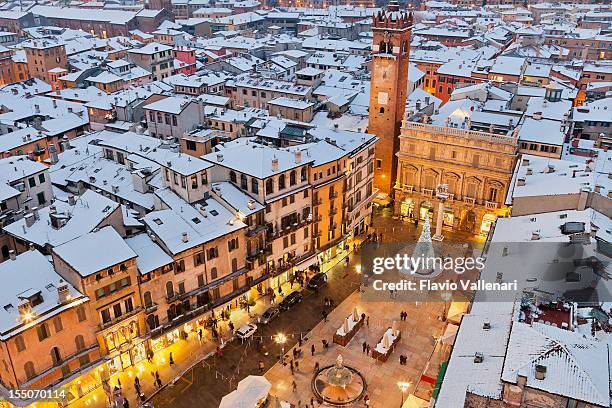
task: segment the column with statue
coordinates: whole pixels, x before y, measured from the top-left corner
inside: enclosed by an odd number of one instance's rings
[[[439,201],[438,205],[438,209],[436,221],[436,228],[435,235],[431,238],[436,241],[442,241],[444,238],[442,234],[443,220],[445,208],[445,202],[449,197],[448,188],[448,184],[439,184],[436,189],[436,196]]]

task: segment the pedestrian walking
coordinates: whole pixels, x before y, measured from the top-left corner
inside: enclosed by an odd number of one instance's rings
[[[198,329],[198,335],[199,341],[201,344],[203,335],[202,329]]]
[[[123,408],[129,408],[129,401],[126,399],[124,399],[123,402]]]
[[[322,315],[323,315],[324,322],[325,322],[329,321],[327,319],[327,313],[326,311],[322,311]]]
[[[155,371],[155,386],[156,384],[157,388],[161,388],[162,384],[160,376],[158,372],[159,371]]]
[[[315,352],[315,346],[313,343],[311,346],[311,356],[314,356]]]
[[[318,360],[316,363],[315,361],[314,370],[315,373],[319,371],[320,366]]]
[[[297,392],[297,384],[294,379],[292,382],[292,388],[294,393]]]
[[[175,365],[174,364],[173,354],[171,351],[169,354],[169,363],[171,367]]]
[[[364,313],[362,313],[361,316],[362,321],[365,322],[366,314]]]
[[[310,402],[310,408],[314,408],[314,397],[311,397]]]
[[[368,344],[367,343],[366,351],[366,355],[368,355],[369,356],[371,349],[370,345]]]
[[[369,407],[370,403],[370,400],[368,395],[366,394],[364,397],[364,403],[366,407]]]
[[[362,352],[365,353],[366,351],[367,345],[368,344],[364,341],[362,345]]]
[[[369,327],[369,316],[370,315],[366,316],[366,326]]]
[[[298,408],[302,408],[301,405],[301,400],[298,400],[297,407]]]
[[[295,369],[298,373],[299,371],[299,362],[297,359],[295,362]]]
[[[229,321],[228,326],[232,334],[233,334],[234,330],[234,325],[232,321]]]
[[[259,371],[262,372],[264,371],[264,362],[261,360],[259,360]]]

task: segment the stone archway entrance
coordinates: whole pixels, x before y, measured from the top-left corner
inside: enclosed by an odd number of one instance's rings
[[[433,216],[433,204],[429,201],[423,201],[420,206],[419,211],[419,219],[423,221],[427,218],[428,214],[430,219],[431,220]]]

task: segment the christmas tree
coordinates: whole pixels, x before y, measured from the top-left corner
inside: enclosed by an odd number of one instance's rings
[[[410,272],[412,274],[416,273],[420,275],[428,275],[434,273],[434,264],[433,259],[435,258],[435,254],[431,234],[431,229],[429,216],[428,214],[423,225],[423,228],[412,255],[412,261],[415,266]]]

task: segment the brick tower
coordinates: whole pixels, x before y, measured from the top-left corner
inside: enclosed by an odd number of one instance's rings
[[[392,196],[396,177],[397,160],[396,153],[399,149],[399,136],[406,105],[408,78],[410,40],[412,24],[412,15],[399,10],[399,6],[396,0],[391,0],[386,11],[380,12],[373,17],[373,34],[370,103],[368,132],[374,134],[380,139],[376,146],[374,187]]]

